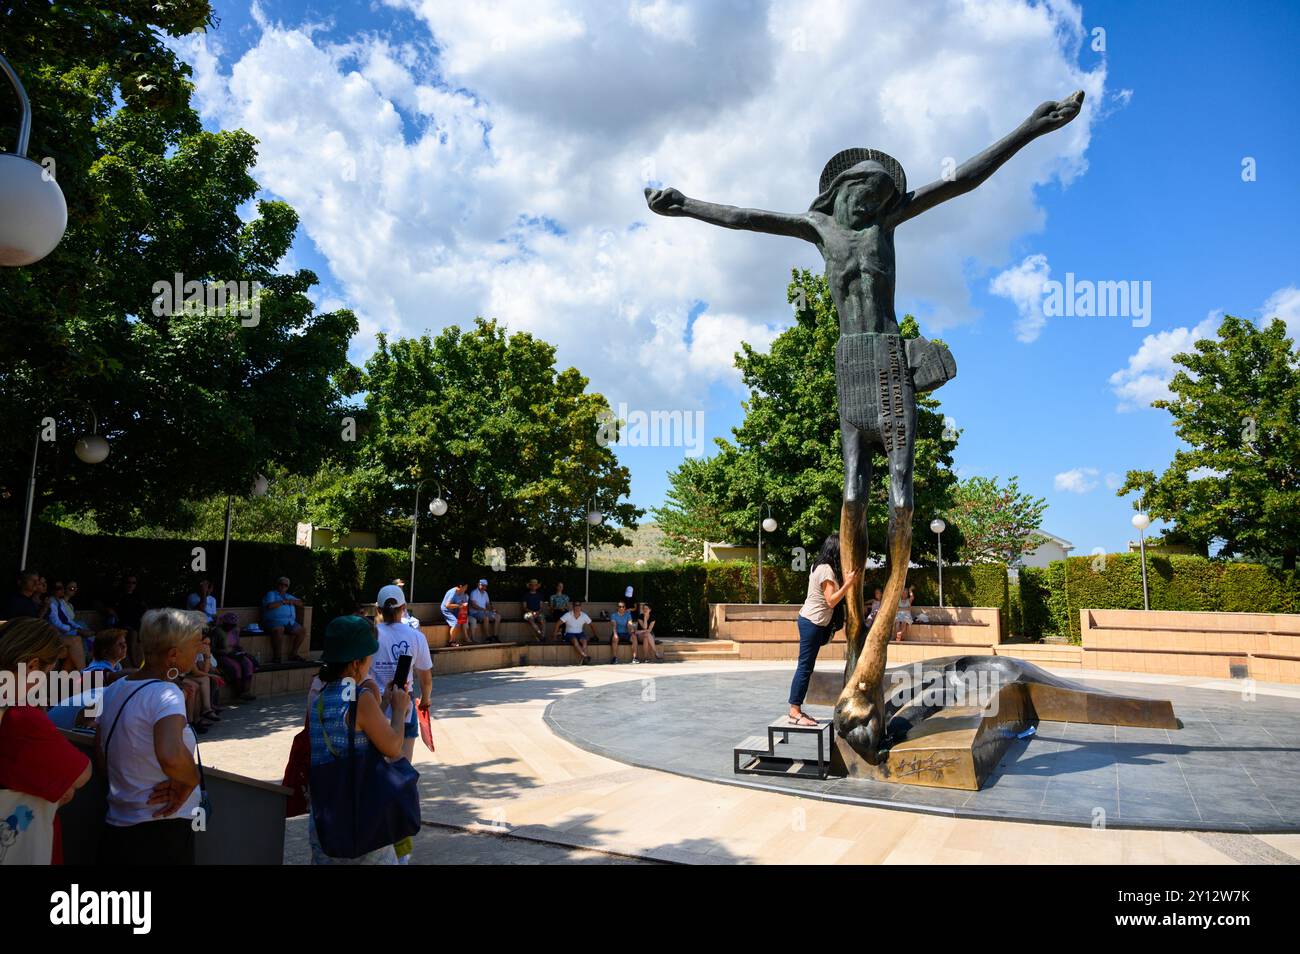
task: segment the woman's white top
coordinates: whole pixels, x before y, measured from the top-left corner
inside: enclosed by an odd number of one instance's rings
[[[833,609],[827,602],[822,590],[822,584],[827,581],[837,583],[834,572],[829,564],[818,564],[810,573],[805,603],[800,610],[800,615],[819,626],[828,626],[832,622]]]
[[[118,679],[104,690],[103,711],[98,720],[106,746],[109,783],[106,820],[108,824],[121,827],[149,821],[172,819],[192,819],[192,810],[199,806],[201,794],[197,786],[175,814],[156,819],[152,816],[159,806],[147,804],[154,787],[167,778],[158,762],[154,745],[154,725],[162,719],[174,715],[186,718],[185,695],[176,684],[163,680],[147,684],[140,680]],[[184,742],[192,757],[198,742],[187,723],[182,730]],[[108,737],[116,720],[116,729]]]

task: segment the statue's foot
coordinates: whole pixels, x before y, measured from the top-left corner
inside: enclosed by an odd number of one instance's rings
[[[884,739],[883,712],[863,693],[846,693],[839,698],[835,708],[833,723],[837,734],[859,755],[870,764],[875,765],[879,759],[879,748]]]

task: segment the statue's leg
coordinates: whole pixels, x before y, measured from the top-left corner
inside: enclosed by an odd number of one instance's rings
[[[899,416],[893,420],[887,439],[887,455],[890,467],[890,513],[887,543],[887,577],[880,608],[853,669],[848,675],[836,707],[834,720],[837,731],[859,755],[871,764],[877,764],[879,748],[884,741],[886,720],[884,681],[888,643],[893,630],[899,600],[905,587],[910,559],[913,504],[912,490],[915,423],[915,406],[909,380],[900,387]]]
[[[841,424],[842,449],[845,468],[845,483],[840,528],[841,550],[841,569],[845,576],[857,569],[859,573],[858,585],[851,589],[846,598],[846,680],[855,667],[862,648],[864,636],[864,620],[862,579],[868,554],[868,537],[866,517],[868,488],[870,484],[871,448],[867,435],[842,419]]]

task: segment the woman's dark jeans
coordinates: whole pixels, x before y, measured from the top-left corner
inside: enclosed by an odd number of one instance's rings
[[[799,614],[797,621],[800,643],[798,662],[791,686],[788,704],[801,707],[807,693],[811,675],[814,669],[819,649],[829,641],[834,634],[830,626],[819,626]]]

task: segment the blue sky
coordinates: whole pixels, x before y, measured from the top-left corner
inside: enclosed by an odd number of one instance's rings
[[[1177,445],[1166,413],[1144,407],[1170,373],[1168,356],[1211,328],[1219,311],[1257,318],[1268,301],[1300,332],[1300,191],[1297,186],[1300,6],[1284,3],[945,4],[630,3],[500,3],[483,15],[424,0],[356,4],[217,1],[220,29],[178,45],[196,67],[199,106],[210,126],[245,126],[262,140],[259,181],[304,216],[291,261],[322,276],[321,305],[354,307],[363,320],[353,359],[367,355],[375,330],[414,334],[490,314],[549,339],[612,400],[643,409],[703,410],[708,444],[740,421],[742,395],[727,365],[738,339],[762,345],[790,321],[782,292],[790,266],[821,267],[815,252],[790,240],[739,234],[647,215],[638,193],[646,179],[714,200],[794,210],[807,207],[823,160],[843,145],[872,145],[900,156],[914,187],[935,176],[942,157],[964,158],[1008,131],[1039,102],[1085,87],[1090,101],[1080,121],[1023,151],[977,192],[930,214],[899,242],[899,312],[912,311],[954,350],[960,375],[936,395],[963,433],[956,457],[960,475],[1013,476],[1050,503],[1044,528],[1075,543],[1078,552],[1125,547],[1132,508],[1107,486],[1129,469],[1163,469]],[[1151,324],[1136,328],[1128,317],[1050,318],[1027,331],[1025,301],[990,288],[1023,289],[1071,272],[1080,280],[1150,282]],[[683,448],[621,448],[639,507],[658,505]],[[1254,159],[1255,182],[1241,179],[1246,158]],[[1091,49],[1103,28],[1105,52]]]

